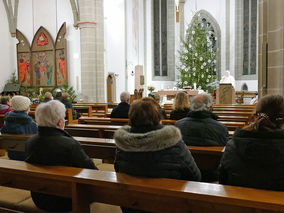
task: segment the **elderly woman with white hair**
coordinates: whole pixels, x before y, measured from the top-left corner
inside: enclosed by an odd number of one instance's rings
[[[64,104],[56,100],[43,103],[37,107],[35,115],[38,126],[38,134],[29,139],[26,146],[26,162],[30,163],[46,165],[58,165],[93,169],[97,169],[95,165],[82,149],[79,143],[64,131],[65,121],[65,112],[66,110]],[[71,199],[39,193],[31,192],[32,198],[36,206],[46,211],[55,212],[68,211],[72,211],[72,203]]]
[[[194,97],[192,101],[192,108],[191,106],[192,111],[188,113],[187,117],[177,121],[175,125],[181,130],[182,136],[184,141],[187,145],[196,146],[225,146],[228,140],[228,131],[227,127],[218,121],[217,120],[218,116],[209,111],[212,105],[212,98],[208,93],[203,93]],[[202,181],[213,181],[217,180],[217,174],[212,175],[211,171],[207,172],[207,171],[202,171]]]

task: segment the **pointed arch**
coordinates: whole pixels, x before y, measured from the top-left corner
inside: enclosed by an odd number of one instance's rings
[[[40,27],[36,33],[33,39],[33,41],[31,47],[32,62],[31,64],[33,69],[32,76],[32,86],[51,87],[56,86],[57,78],[56,80],[55,69],[55,58],[54,43],[52,38],[50,34],[44,27]]]
[[[31,54],[30,45],[26,37],[18,30],[16,30],[16,37],[19,42],[17,44],[17,56],[18,78],[20,82],[21,85],[27,87],[31,86],[31,69],[30,65],[31,59]]]
[[[206,19],[207,22],[210,23],[214,30],[214,34],[217,39],[216,44],[216,66],[217,70],[216,75],[217,73],[217,79],[220,80],[221,78],[221,30],[219,25],[217,21],[208,11],[204,10],[198,10],[200,11],[196,12],[191,21],[189,28],[191,28],[192,24],[199,18],[204,19],[202,18]]]
[[[55,43],[55,51],[56,63],[55,61],[56,67],[56,74],[57,86],[59,86],[68,85],[68,81],[67,62],[66,41],[65,37],[66,31],[66,22],[64,22],[61,27],[57,35]]]

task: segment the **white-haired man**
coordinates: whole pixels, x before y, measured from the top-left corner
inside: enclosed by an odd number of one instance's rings
[[[182,137],[184,141],[187,145],[196,146],[225,146],[228,140],[228,130],[226,126],[221,123],[217,121],[218,116],[209,111],[212,105],[212,98],[208,93],[203,93],[194,97],[192,101],[191,112],[189,112],[187,117],[177,121],[175,125],[181,130]],[[202,181],[213,181],[217,180],[217,171],[206,171],[202,170]]]
[[[128,114],[130,106],[129,101],[130,103],[130,96],[129,92],[125,91],[121,93],[120,98],[121,102],[112,110],[110,117],[113,118],[128,118]]]
[[[36,109],[35,116],[38,126],[38,134],[28,140],[26,148],[26,162],[47,165],[58,165],[84,168],[97,169],[95,165],[82,149],[79,143],[64,131],[65,121],[65,112],[66,110],[64,104],[56,100],[54,100],[40,104]],[[50,195],[32,192],[31,191],[32,198],[36,206],[46,211],[54,212],[71,211],[72,209],[72,203],[71,199]]]

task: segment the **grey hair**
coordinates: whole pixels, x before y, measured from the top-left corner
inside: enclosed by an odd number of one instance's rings
[[[65,105],[59,101],[55,100],[53,100],[46,103],[41,103],[36,109],[35,114],[35,118],[38,125],[39,126],[56,127],[60,119],[64,119],[66,115],[66,112]]]
[[[53,96],[52,95],[50,92],[46,92],[44,96],[46,99],[52,99]]]
[[[127,102],[130,98],[130,93],[126,91],[125,91],[120,94],[120,98],[121,102]]]
[[[191,107],[193,111],[209,111],[211,106],[212,106],[213,102],[213,100],[210,94],[204,93],[202,93],[196,96],[192,99],[192,107]]]

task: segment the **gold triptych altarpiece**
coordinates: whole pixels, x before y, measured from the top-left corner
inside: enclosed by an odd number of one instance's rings
[[[67,43],[65,38],[66,30],[66,22],[61,27],[57,35],[55,44],[50,34],[44,27],[40,27],[36,33],[33,39],[31,46],[25,36],[18,30],[16,32],[16,36],[19,42],[17,45],[17,54],[18,76],[21,86],[30,87],[34,86],[41,87],[53,87],[65,85],[68,85],[67,58]]]

